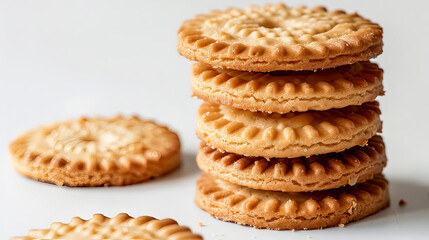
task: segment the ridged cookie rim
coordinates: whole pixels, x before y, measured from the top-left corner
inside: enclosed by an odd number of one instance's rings
[[[374,179],[351,186],[304,194],[313,195],[305,198],[307,200],[294,200],[293,197],[284,197],[288,201],[283,201],[279,198],[283,195],[297,193],[290,193],[256,190],[216,179],[207,174],[203,174],[197,181],[197,187],[195,198],[195,202],[202,210],[206,211],[212,216],[224,221],[228,221],[243,225],[248,225],[258,228],[264,228],[280,230],[320,229],[325,227],[342,226],[352,221],[356,221],[375,213],[383,209],[389,205],[389,199],[388,182],[382,174],[375,175]],[[228,190],[219,185],[219,181],[232,188],[236,187],[240,190]]]
[[[269,158],[289,158],[322,154],[333,152],[339,152],[357,145],[363,145],[381,129],[380,111],[378,102],[368,102],[358,106],[351,106],[341,109],[332,109],[325,111],[310,111],[302,113],[290,113],[283,115],[266,113],[264,117],[258,116],[264,113],[251,112],[213,103],[204,102],[198,109],[197,118],[197,136],[208,145],[220,150],[246,156],[259,156]],[[272,119],[298,118],[296,122],[302,118],[317,118],[317,124],[311,122],[300,127],[296,127],[277,124],[275,128],[265,126],[261,129],[254,125],[247,125],[240,120],[229,119],[222,113],[223,109],[234,112],[232,118],[250,113],[252,118],[264,121],[277,121]]]
[[[15,170],[20,174],[38,181],[47,182],[62,186],[120,186],[133,184],[145,181],[153,177],[157,177],[169,173],[180,165],[181,146],[179,137],[176,133],[167,127],[152,120],[145,120],[136,115],[128,117],[118,115],[111,118],[103,118],[99,117],[89,118],[83,117],[72,120],[59,122],[48,125],[39,126],[26,132],[15,139],[9,145],[9,158]],[[89,161],[77,159],[71,160],[65,156],[60,154],[50,154],[44,155],[43,153],[33,152],[26,149],[27,143],[29,139],[35,132],[48,129],[53,129],[64,124],[69,124],[74,122],[97,121],[108,121],[123,120],[128,119],[140,121],[144,123],[154,125],[157,129],[161,129],[170,135],[170,141],[174,146],[165,152],[161,152],[149,149],[148,155],[139,154],[139,162],[133,161],[133,159],[121,157],[115,160],[109,159],[93,159]],[[83,181],[74,181],[76,177],[84,177]],[[46,175],[46,171],[50,172],[50,175]],[[99,180],[93,180],[94,176]],[[156,167],[162,164],[162,167]]]
[[[87,225],[96,225],[106,223],[124,225],[134,227],[144,227],[144,229],[164,238],[168,239],[183,240],[192,240],[203,239],[200,235],[193,233],[190,228],[180,225],[174,220],[169,218],[163,219],[159,219],[149,216],[143,216],[136,218],[132,217],[125,213],[121,213],[112,218],[107,217],[101,214],[94,214],[92,218],[85,220],[79,217],[73,217],[69,223],[62,223],[56,222],[51,224],[50,228],[46,229],[38,229],[30,230],[27,236],[21,237],[15,237],[11,240],[28,240],[36,238],[43,238],[48,237],[51,239],[64,236],[64,232],[74,231],[78,226]]]
[[[384,142],[381,136],[377,135],[368,141],[364,147],[356,146],[343,152],[312,156],[308,158],[276,159],[268,159],[261,157],[247,157],[231,153],[221,152],[208,146],[202,141],[196,158],[199,168],[204,172],[214,177],[225,181],[255,189],[288,192],[301,192],[318,191],[336,188],[346,185],[354,185],[359,182],[364,182],[383,170],[386,165],[387,161]]]
[[[326,76],[320,77],[317,82],[310,82],[302,81],[299,77],[293,78],[297,74],[290,75],[284,74],[286,82],[280,80],[282,76],[277,74],[273,77],[270,73],[260,73],[253,76],[246,72],[216,68],[203,63],[194,63],[191,72],[191,87],[193,91],[193,95],[205,101],[226,105],[246,110],[267,112],[286,113],[293,111],[297,111],[302,112],[310,110],[326,110],[334,108],[342,108],[351,105],[359,105],[365,102],[374,101],[377,96],[384,94],[383,86],[382,82],[383,78],[383,71],[377,64],[369,62],[359,62],[352,65],[343,66],[333,69],[317,71],[322,71],[333,76],[340,75],[338,79],[326,81]],[[362,68],[357,74],[352,73],[353,68]],[[311,73],[306,77],[312,77]]]
[[[208,14],[204,15],[197,15],[194,19],[185,21],[178,31],[178,42],[177,49],[180,54],[190,59],[220,67],[246,71],[254,71],[265,72],[281,70],[310,70],[330,68],[353,63],[360,61],[365,61],[375,57],[382,53],[383,41],[382,43],[383,32],[382,28],[377,24],[360,16],[356,13],[352,15],[340,10],[332,11],[333,13],[353,16],[364,22],[359,25],[361,29],[340,37],[334,38],[320,42],[314,41],[308,44],[297,44],[284,46],[279,44],[274,46],[248,45],[239,42],[231,43],[206,36],[197,28],[200,23],[209,18],[223,14],[224,12],[241,11],[240,9],[231,8],[224,11],[212,11]],[[267,5],[263,8],[274,7],[278,9],[289,9],[283,4],[274,5]],[[312,10],[322,12],[329,12],[323,7],[313,7]],[[310,9],[303,6],[295,9]]]

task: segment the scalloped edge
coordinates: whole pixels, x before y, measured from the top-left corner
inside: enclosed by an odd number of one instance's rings
[[[363,147],[357,146],[340,153],[336,153],[314,156],[307,158],[277,159],[267,159],[260,157],[253,158],[226,152],[221,152],[206,145],[202,141],[196,158],[199,167],[202,171],[225,181],[255,189],[288,192],[301,192],[318,191],[336,188],[346,185],[353,185],[373,178],[374,174],[381,172],[386,165],[387,161],[385,153],[385,146],[381,136],[377,135],[368,141],[367,145]]]
[[[43,126],[29,131],[19,137],[10,143],[9,150],[10,160],[15,170],[22,175],[33,179],[39,181],[51,183],[58,185],[75,186],[121,186],[139,183],[147,180],[151,178],[161,176],[170,172],[177,168],[180,164],[181,159],[180,148],[180,140],[175,132],[163,125],[158,124],[154,121],[144,120],[136,116],[131,116],[130,119],[137,119],[145,123],[149,123],[154,125],[170,134],[174,146],[170,148],[168,152],[140,156],[138,163],[129,158],[120,157],[116,160],[109,159],[95,160],[91,161],[77,160],[69,161],[62,154],[52,155],[47,155],[36,152],[31,152],[26,149],[28,138],[36,131],[60,125],[68,122],[61,122],[47,126]],[[125,119],[123,116],[117,116],[113,118],[103,118],[103,120]],[[88,121],[85,117],[76,121]],[[100,118],[94,118],[91,120],[96,120]]]
[[[256,75],[254,79],[244,79],[239,75],[247,73],[231,70],[232,72],[227,71],[202,63],[194,63],[191,72],[191,87],[193,91],[193,95],[205,101],[226,105],[246,110],[282,113],[287,113],[293,111],[297,111],[302,112],[310,110],[326,110],[334,108],[343,108],[350,105],[360,105],[366,102],[374,101],[377,96],[385,94],[382,83],[383,75],[383,70],[378,68],[377,64],[366,62],[361,62],[354,65],[361,65],[362,69],[357,75],[345,76],[334,81],[326,82],[322,78],[316,83],[312,84],[299,82],[280,85],[273,81],[270,74],[264,74]],[[340,74],[350,72],[350,66],[343,66],[338,69]],[[321,70],[329,73],[336,74],[337,69]],[[275,80],[282,76],[275,75]]]
[[[389,204],[388,181],[380,174],[376,175],[374,179],[354,185],[320,192],[306,193],[307,197],[303,200],[298,201],[293,199],[297,196],[289,193],[255,190],[218,180],[204,173],[197,182],[197,187],[195,199],[197,206],[206,211],[212,216],[224,221],[234,222],[243,225],[248,225],[258,228],[265,228],[277,230],[285,230],[318,229],[327,227],[340,226],[352,221],[356,221],[375,213],[387,207]],[[231,189],[223,188],[219,185],[220,181]],[[289,199],[287,201],[279,198]]]
[[[37,238],[50,239],[56,239],[65,236],[64,232],[76,231],[80,231],[81,226],[96,224],[96,225],[106,223],[113,225],[126,225],[123,227],[129,226],[135,228],[142,228],[146,231],[149,231],[163,239],[180,240],[202,240],[203,238],[199,235],[194,233],[187,227],[179,225],[175,220],[167,218],[168,219],[158,219],[148,216],[143,216],[136,218],[134,218],[125,213],[121,213],[111,219],[101,214],[94,214],[92,218],[87,220],[78,217],[74,217],[69,223],[61,223],[57,222],[52,224],[50,228],[41,230],[30,230],[27,236],[23,237],[15,237],[11,240],[28,240]],[[96,234],[95,232],[90,234]]]
[[[252,46],[243,44],[239,42],[231,43],[223,41],[218,41],[205,35],[194,27],[204,20],[225,13],[221,11],[213,11],[206,15],[198,15],[194,19],[185,21],[179,29],[177,34],[178,38],[177,50],[180,54],[189,59],[220,67],[246,71],[254,71],[265,72],[281,70],[310,70],[332,68],[338,66],[354,63],[360,61],[366,61],[377,56],[382,53],[383,41],[382,43],[383,31],[379,25],[359,16],[365,23],[362,28],[350,34],[323,42],[313,42],[309,44],[305,44],[265,46],[258,45]],[[316,10],[326,12],[327,10],[323,7],[315,7]],[[274,7],[281,8],[288,8],[284,5],[280,4]],[[224,12],[238,10],[231,8]],[[345,12],[336,10],[340,14],[346,14]],[[267,5],[265,7],[269,7],[273,5]]]
[[[304,116],[304,114],[313,114],[318,118],[327,118],[317,124],[308,124],[302,127],[296,129],[289,126],[275,127],[268,127],[261,129],[255,126],[248,126],[241,122],[233,120],[229,120],[222,112],[221,108],[234,109],[230,107],[206,102],[200,106],[197,116],[197,136],[207,144],[219,150],[246,156],[260,156],[268,158],[287,158],[316,155],[334,152],[339,152],[357,145],[363,145],[380,130],[382,123],[379,116],[381,113],[377,102],[371,102],[365,103],[359,106],[351,106],[341,109],[333,109],[321,112],[311,111],[303,113],[297,113],[292,116]],[[268,119],[269,115],[263,118]],[[259,116],[253,116],[252,117],[259,118]]]

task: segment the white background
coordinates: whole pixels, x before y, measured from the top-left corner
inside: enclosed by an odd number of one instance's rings
[[[0,240],[24,234],[31,228],[44,228],[54,221],[67,221],[74,216],[88,217],[97,212],[112,216],[120,212],[126,212],[133,216],[150,215],[160,218],[172,217],[209,239],[318,239],[345,237],[349,239],[402,239],[405,235],[411,239],[429,239],[429,161],[427,152],[429,148],[429,87],[428,64],[429,22],[427,1],[325,1],[330,9],[344,9],[350,12],[357,12],[384,26],[384,54],[375,60],[384,70],[386,96],[381,98],[384,124],[384,134],[389,160],[385,173],[391,184],[391,207],[358,223],[348,225],[343,229],[338,228],[298,232],[258,230],[216,220],[196,207],[193,202],[194,184],[200,173],[194,161],[199,142],[195,136],[195,113],[200,101],[190,97],[189,76],[191,62],[176,53],[176,32],[182,21],[213,9],[223,9],[230,6],[245,7],[258,1],[123,1],[0,1]],[[125,114],[136,113],[144,117],[158,120],[180,133],[183,146],[183,166],[171,175],[148,182],[127,187],[93,188],[79,188],[59,187],[26,179],[15,173],[8,161],[7,145],[15,136],[38,125],[81,116],[111,116],[118,113]],[[305,3],[311,6],[324,3],[320,1],[288,1],[289,6]],[[400,208],[397,202],[402,198],[408,202],[407,206]],[[197,222],[202,222],[205,226],[200,228]]]

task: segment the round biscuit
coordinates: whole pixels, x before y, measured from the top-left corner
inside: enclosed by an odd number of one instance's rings
[[[326,190],[336,188],[347,185],[354,185],[357,183],[372,179],[374,175],[382,171],[386,165],[387,161],[384,144],[381,136],[376,135],[368,141],[368,144],[362,147],[357,146],[338,153],[331,153],[307,157],[291,158],[273,158],[267,159],[263,157],[248,157],[231,153],[221,152],[202,143],[196,158],[199,168],[212,176],[223,180],[229,182],[255,189],[289,192],[306,192]]]
[[[135,116],[127,118],[119,116],[112,118],[86,118],[39,127],[24,134],[13,141],[9,147],[12,164],[16,171],[25,176],[41,181],[53,183],[58,185],[79,186],[89,186],[126,185],[138,183],[170,172],[180,165],[180,142],[178,136],[166,127],[151,121],[147,121]]]
[[[332,109],[324,111],[292,112],[285,114],[257,112],[252,112],[218,104],[205,102],[200,107],[197,114],[197,136],[207,144],[222,151],[248,156],[257,156],[269,158],[289,158],[322,154],[333,152],[339,152],[357,145],[363,145],[381,129],[380,111],[377,102],[368,102],[358,106],[350,106],[340,109]]]
[[[197,187],[195,201],[199,207],[220,220],[234,222],[243,225],[248,225],[258,228],[265,228],[277,230],[286,230],[317,229],[336,226],[341,226],[352,221],[356,221],[381,210],[389,205],[388,181],[380,174],[373,179],[355,185],[325,191],[300,193],[278,192],[257,190],[223,181],[204,174],[197,182]]]
[[[47,239],[77,239],[81,240],[104,239],[125,239],[156,240],[203,240],[201,236],[194,233],[187,227],[178,225],[176,221],[172,219],[158,219],[148,216],[143,216],[136,218],[131,217],[125,213],[121,213],[111,219],[101,214],[94,214],[91,219],[85,220],[75,216],[69,223],[63,223],[55,222],[48,229],[30,230],[27,236],[11,238],[14,240]]]
[[[192,68],[191,75],[191,85],[194,95],[203,100],[246,110],[267,112],[286,113],[293,111],[304,112],[310,110],[326,110],[334,108],[341,108],[351,105],[359,105],[365,102],[374,101],[377,96],[384,94],[382,81],[383,77],[383,70],[373,63],[367,62],[361,62],[331,69],[315,71],[280,71],[267,73],[239,71],[217,68],[201,63],[195,63]]]
[[[340,10],[329,11],[323,7],[308,8],[303,6],[295,8],[288,7],[282,4],[260,7],[254,6],[243,10],[232,8],[221,11],[212,11],[208,14],[198,15],[193,19],[184,22],[178,31],[178,40],[177,49],[179,53],[189,59],[219,67],[245,71],[268,72],[282,70],[311,70],[331,68],[354,63],[360,61],[366,61],[377,56],[382,53],[383,41],[383,30],[379,25],[354,13],[350,14]]]

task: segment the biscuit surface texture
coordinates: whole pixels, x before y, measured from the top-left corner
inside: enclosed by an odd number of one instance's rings
[[[229,221],[244,225],[249,225],[258,228],[266,228],[278,230],[292,229],[296,230],[305,229],[315,229],[342,225],[352,221],[356,221],[387,207],[389,203],[388,184],[382,175],[376,175],[374,179],[351,186],[311,193],[291,193],[256,190],[223,181],[204,174],[197,182],[197,188],[195,201],[198,206],[213,216],[224,221]]]
[[[375,136],[369,140],[367,145],[363,147],[357,146],[339,153],[334,153],[312,156],[308,158],[303,157],[299,158],[276,158],[266,159],[262,157],[247,157],[240,155],[218,151],[202,143],[197,156],[197,162],[200,169],[216,178],[240,185],[255,189],[289,192],[299,192],[318,191],[336,188],[346,185],[354,185],[359,182],[363,182],[369,179],[372,179],[374,175],[381,172],[387,162],[383,140],[380,136]]]
[[[203,240],[201,236],[193,233],[188,227],[178,225],[176,221],[172,219],[163,219],[159,220],[149,216],[143,216],[136,218],[131,217],[124,213],[122,213],[113,218],[106,217],[100,214],[95,214],[90,220],[84,220],[78,217],[73,218],[69,223],[53,223],[49,229],[37,230],[30,230],[27,236],[23,237],[16,237],[11,240],[49,239],[89,240],[96,239],[106,239],[115,240],[128,239],[151,240]]]
[[[212,11],[208,14],[196,16],[193,20],[185,21],[178,31],[178,52],[187,58],[215,66],[237,70],[265,72],[281,70],[311,70],[329,68],[371,59],[382,53],[382,27],[356,14],[348,14],[340,10],[328,11],[322,7],[309,8],[303,7],[291,8],[279,3],[279,5],[267,5],[263,7],[251,7],[244,10],[232,8],[222,11]]]
[[[376,97],[384,93],[382,84],[383,72],[376,64],[368,62],[360,62],[355,64],[338,67],[333,69],[320,70],[316,72],[310,71],[282,71],[266,73],[254,72],[246,72],[217,68],[201,63],[195,63],[192,68],[191,77],[191,86],[195,95],[202,100],[247,110],[268,112],[285,113],[293,111],[326,110],[333,108],[341,108],[351,105],[359,105],[365,102],[374,101]]]
[[[288,158],[321,154],[333,152],[339,152],[357,145],[363,145],[381,129],[380,112],[377,102],[370,102],[357,106],[351,106],[341,109],[333,109],[325,111],[310,111],[302,113],[289,113],[285,114],[256,112],[252,112],[218,104],[205,102],[201,105],[197,114],[197,136],[207,144],[222,151],[248,156],[260,156],[270,158]]]
[[[143,120],[137,117],[131,117],[127,118],[119,116],[110,119],[104,118],[81,119],[39,127],[24,134],[12,142],[9,147],[12,162],[15,170],[24,175],[37,180],[49,182],[59,185],[80,186],[125,185],[137,183],[167,173],[178,167],[180,163],[180,144],[178,136],[167,128],[152,121]]]

